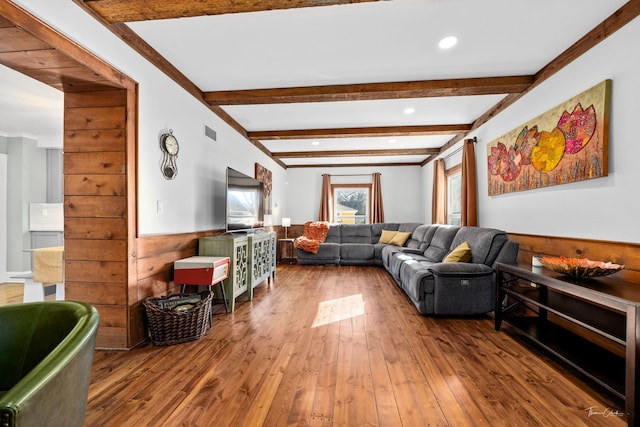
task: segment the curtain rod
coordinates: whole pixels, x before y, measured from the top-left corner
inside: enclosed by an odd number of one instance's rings
[[[462,151],[464,147],[464,144],[463,144],[457,148],[457,149],[446,155],[443,159],[446,160]],[[477,137],[474,137],[472,140],[474,143],[475,145],[477,142]],[[469,140],[470,139],[467,139],[463,141],[465,142]]]
[[[324,177],[324,175],[328,175],[334,177],[354,176],[371,176],[374,174],[372,173],[368,174],[322,174]],[[382,175],[381,173],[380,175]]]
[[[463,147],[458,147],[458,148],[450,153],[443,157],[444,160],[448,160],[451,157],[457,154],[463,150]]]

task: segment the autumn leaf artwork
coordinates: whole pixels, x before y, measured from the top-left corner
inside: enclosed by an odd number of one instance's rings
[[[580,181],[608,175],[608,114],[611,80],[604,81],[516,129],[489,143],[487,149],[488,175],[488,192],[490,196]]]

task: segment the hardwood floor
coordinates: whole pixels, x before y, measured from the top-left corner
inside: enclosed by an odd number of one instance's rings
[[[165,347],[147,344],[127,352],[97,351],[94,360],[85,426],[367,426],[516,426],[533,425],[556,426],[603,426],[626,425],[626,419],[616,414],[625,408],[581,383],[504,332],[495,332],[490,316],[468,319],[446,319],[421,316],[382,267],[353,267],[281,265],[273,284],[256,287],[253,302],[239,297],[235,313],[228,315],[217,305],[213,328],[199,341]]]
[[[0,283],[0,305],[15,304],[23,302],[23,295],[24,283],[14,283],[6,282],[4,283]],[[45,300],[50,301],[55,300],[55,294],[50,292],[56,290],[54,289],[49,290],[48,288],[56,288],[52,285],[45,288]]]
[[[15,283],[0,283],[0,305],[4,305],[17,303],[21,303],[23,298],[23,284]]]

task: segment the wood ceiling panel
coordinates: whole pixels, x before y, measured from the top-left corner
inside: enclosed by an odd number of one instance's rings
[[[15,24],[4,16],[0,16],[0,28],[13,27],[15,27]]]
[[[109,80],[95,80],[97,81],[77,82],[61,82],[61,88],[65,93],[86,92],[101,91],[110,90],[113,88],[121,88],[120,85]]]
[[[83,3],[92,9],[110,23],[126,22],[187,17],[249,12],[334,5],[369,2],[378,0],[258,0],[251,1],[225,0],[176,0],[172,1],[160,0],[82,0]]]
[[[46,50],[29,50],[0,53],[0,63],[17,70],[21,72],[24,70],[63,68],[72,68],[78,66],[78,62],[55,49],[50,49]]]
[[[27,70],[30,76],[42,82],[50,85],[67,83],[82,82],[91,82],[104,81],[104,78],[95,72],[85,67],[79,66],[74,67],[56,68],[51,68],[33,69]]]
[[[9,21],[5,19],[4,26],[0,20],[0,53],[30,50],[43,50],[50,49],[50,45],[35,37],[21,28],[9,25]]]
[[[0,53],[0,63],[32,78],[59,90],[75,92],[87,90],[99,90],[106,87],[119,87],[96,72],[84,66],[79,65],[75,59],[69,57],[54,49],[40,50],[23,50]]]

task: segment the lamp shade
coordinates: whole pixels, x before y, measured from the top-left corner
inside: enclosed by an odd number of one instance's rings
[[[291,225],[291,219],[289,218],[282,218],[281,221],[282,226],[285,227],[290,227]]]

